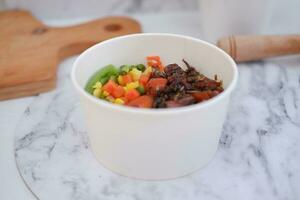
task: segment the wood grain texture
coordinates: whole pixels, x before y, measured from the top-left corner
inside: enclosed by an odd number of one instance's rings
[[[233,36],[220,39],[217,43],[217,45],[231,56],[235,61],[240,62],[252,61],[267,58],[278,56],[291,55],[296,54],[300,54],[300,35],[273,35],[275,36],[268,35],[263,36]]]
[[[134,20],[127,17],[107,17],[79,25],[70,27],[57,28],[46,26],[36,19],[29,13],[25,11],[6,11],[0,13],[0,100],[18,97],[33,95],[53,89],[56,82],[56,72],[57,66],[61,60],[69,56],[75,55],[80,53],[89,47],[101,41],[123,35],[141,32],[141,26]]]

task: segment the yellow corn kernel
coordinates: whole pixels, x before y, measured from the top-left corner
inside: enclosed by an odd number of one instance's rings
[[[110,102],[114,103],[115,99],[114,97],[109,95],[109,96],[106,97],[106,99]]]
[[[120,98],[116,98],[114,102],[116,104],[118,104],[123,105],[124,103],[124,101]]]
[[[123,85],[124,84],[123,79],[121,75],[119,75],[117,79],[118,83],[121,85]]]
[[[141,71],[135,68],[133,68],[129,73],[134,81],[140,80],[139,79],[142,73]]]
[[[99,81],[97,81],[93,86],[94,89],[101,89],[102,87],[102,83]]]
[[[109,93],[107,91],[103,91],[103,95],[105,96],[109,96]]]
[[[101,95],[101,91],[102,93],[101,89],[97,88],[93,91],[93,96],[94,96],[99,98]]]
[[[152,67],[150,66],[148,66],[143,73],[143,74],[147,75],[151,73],[152,71]]]
[[[129,83],[126,85],[126,90],[125,91],[137,88],[139,86],[139,82],[137,81]]]

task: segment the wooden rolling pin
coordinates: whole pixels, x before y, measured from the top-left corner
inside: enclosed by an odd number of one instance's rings
[[[241,62],[258,60],[271,57],[282,56],[287,55],[300,54],[300,35],[273,35],[275,36],[268,35],[263,36],[234,36],[222,38],[217,42],[217,46],[224,50],[226,52],[237,62]]]

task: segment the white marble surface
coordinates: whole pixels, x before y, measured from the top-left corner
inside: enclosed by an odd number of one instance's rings
[[[171,181],[155,182],[138,181],[117,175],[104,168],[96,162],[91,153],[80,108],[69,78],[69,71],[74,59],[69,59],[62,64],[59,71],[58,89],[52,92],[41,95],[35,98],[26,109],[20,121],[17,125],[15,146],[17,163],[21,173],[26,182],[35,195],[41,199],[73,200],[78,199],[126,199],[130,200],[141,199],[208,199],[266,199],[300,199],[300,149],[297,145],[300,141],[300,92],[299,88],[300,68],[300,58],[296,58],[291,62],[285,62],[284,66],[272,62],[256,63],[239,66],[241,76],[238,90],[234,93],[218,151],[215,157],[207,167],[191,175]]]
[[[299,125],[300,58],[297,56],[293,58],[279,59],[239,66],[241,87],[235,93],[232,98],[231,110],[226,123],[219,150],[215,158],[207,168],[189,177],[172,182],[154,183],[150,184],[137,182],[133,183],[125,178],[120,178],[104,170],[101,195],[106,195],[106,199],[169,199],[215,199],[300,199],[300,180],[299,169],[300,151],[298,146],[300,130]],[[25,121],[28,112],[23,113],[28,107],[32,108],[36,105],[40,105],[35,112],[39,113],[48,107],[49,103],[56,100],[51,98],[60,92],[58,90],[43,95],[15,100],[0,102],[0,199],[34,199],[21,181],[14,162],[13,149],[14,130],[22,125],[29,130],[31,125]],[[137,17],[143,22],[145,32],[151,32],[159,31],[179,33],[201,37],[197,13],[170,15],[166,14],[142,16]],[[294,33],[300,30],[296,0],[290,8],[288,13],[283,3],[277,8],[278,14],[272,19],[268,33]],[[79,198],[88,188],[78,186],[85,180],[72,175],[72,171],[66,176],[69,189],[68,198],[73,194],[71,188],[75,188],[80,193],[75,193]],[[37,191],[46,191],[47,173],[42,173],[44,184],[39,185],[39,176],[36,181],[30,181]],[[66,61],[60,66],[60,77],[67,77],[67,73],[74,58]],[[44,145],[37,140],[19,152],[30,150],[31,146],[36,147],[47,148],[48,143]],[[68,120],[80,119],[80,111],[75,107],[73,118]],[[69,24],[73,21],[52,21],[48,24]],[[74,135],[69,133],[74,143],[82,134]],[[65,89],[69,87],[68,80],[61,79],[60,83],[65,84]],[[85,149],[79,146],[80,152],[88,154]],[[33,111],[28,118],[36,119]],[[35,171],[29,164],[28,172]],[[153,20],[158,20],[158,24],[153,26]],[[41,117],[36,120],[41,122],[46,119]],[[72,181],[79,182],[79,185],[72,185]],[[60,114],[64,115],[67,113],[59,109]],[[83,172],[85,176],[92,176],[87,172]],[[79,168],[85,166],[76,162]],[[47,156],[45,161],[52,161]],[[19,130],[16,135],[20,136]],[[50,197],[46,195],[45,200]],[[51,117],[47,112],[46,116]],[[58,141],[63,141],[58,137]],[[34,159],[38,158],[35,154]],[[57,179],[54,175],[53,180]]]

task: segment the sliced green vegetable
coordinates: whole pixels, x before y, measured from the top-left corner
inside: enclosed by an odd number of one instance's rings
[[[136,65],[130,65],[130,70],[133,70],[131,69],[136,68]]]
[[[145,88],[144,87],[140,85],[140,87],[139,85],[136,89],[141,95],[145,94]]]
[[[113,65],[108,65],[103,68],[97,71],[88,81],[85,87],[85,90],[91,94],[93,94],[93,87],[97,81],[99,81],[103,84],[104,84],[108,81],[111,76],[117,76],[118,74],[118,69]]]
[[[137,64],[139,65],[136,65],[136,68],[141,71],[144,72],[146,68],[145,65],[141,64]]]
[[[120,68],[120,74],[123,75],[127,74],[130,70],[130,66],[128,65],[122,65]]]
[[[117,82],[117,76],[116,75],[112,75],[112,77],[111,75],[109,79],[115,81],[113,82]]]
[[[104,77],[100,79],[100,81],[103,85],[107,83],[110,77],[108,76],[106,77]]]

